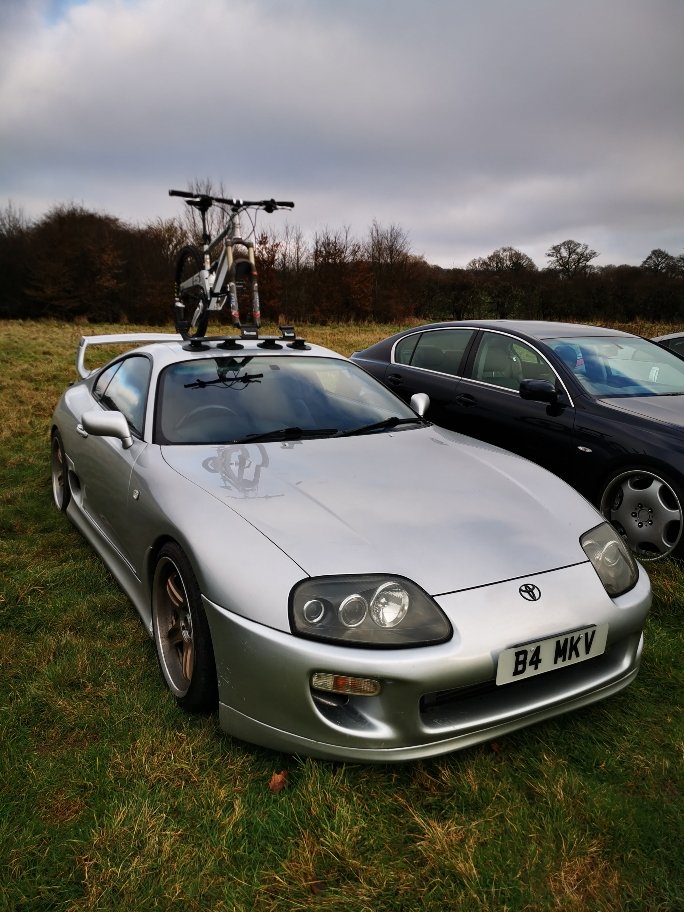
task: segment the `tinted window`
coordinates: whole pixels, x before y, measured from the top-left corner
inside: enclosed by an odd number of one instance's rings
[[[143,431],[144,413],[151,369],[151,365],[147,357],[135,356],[123,360],[104,371],[99,377],[93,394],[107,408],[120,411],[124,414],[132,430],[141,437]]]
[[[515,390],[519,389],[521,381],[527,379],[542,379],[555,382],[556,374],[546,360],[533,348],[523,341],[497,333],[485,332],[480,343],[473,367],[473,375],[474,379]]]
[[[464,353],[474,334],[475,329],[445,329],[426,332],[421,334],[410,363],[412,367],[421,368],[459,376]]]
[[[420,333],[415,333],[401,339],[397,344],[395,348],[394,359],[396,363],[405,364],[410,364],[415,348],[420,337]]]
[[[675,339],[669,340],[661,344],[665,345],[670,349],[679,355],[684,357],[684,337]]]
[[[660,395],[684,395],[684,362],[671,352],[654,343],[637,337],[602,336],[598,337],[578,337],[548,340],[549,344],[568,366],[582,386],[593,395],[604,397],[651,396]]]

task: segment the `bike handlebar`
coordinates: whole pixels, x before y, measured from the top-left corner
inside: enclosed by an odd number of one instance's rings
[[[240,209],[247,208],[262,208],[269,213],[282,208],[294,208],[294,202],[288,201],[277,201],[274,199],[257,201],[253,201],[229,198],[214,197],[206,194],[170,189],[168,195],[184,198],[190,204],[197,204],[208,208],[216,203],[228,205],[234,208]]]

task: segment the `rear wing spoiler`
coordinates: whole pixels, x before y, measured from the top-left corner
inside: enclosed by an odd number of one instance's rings
[[[170,333],[124,333],[120,334],[81,336],[76,355],[76,369],[79,376],[84,380],[93,372],[85,367],[85,355],[88,348],[93,345],[132,344],[162,342],[184,342],[183,338],[180,334]]]

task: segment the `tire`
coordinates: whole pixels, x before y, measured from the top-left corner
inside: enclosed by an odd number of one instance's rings
[[[182,549],[176,543],[168,543],[159,551],[152,586],[152,613],[153,633],[160,669],[166,684],[181,708],[188,712],[210,712],[216,708],[218,701],[216,666],[208,623],[202,605],[199,587],[189,562]]]
[[[613,475],[604,487],[600,501],[600,512],[617,528],[639,560],[653,560],[669,556],[680,557],[684,551],[683,542],[684,495],[674,483],[661,473],[639,467],[632,467]]]
[[[70,501],[71,495],[69,484],[66,458],[61,437],[58,431],[54,430],[51,437],[51,476],[53,497],[55,505],[60,512],[65,512]]]
[[[203,288],[198,285],[181,290],[182,283],[203,269],[203,255],[196,247],[186,246],[179,252],[176,263],[175,285],[174,320],[177,332],[187,339],[202,337],[206,334],[209,319],[208,300]]]

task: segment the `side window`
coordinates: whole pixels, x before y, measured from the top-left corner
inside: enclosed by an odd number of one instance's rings
[[[102,401],[103,394],[115,374],[121,366],[122,362],[118,362],[102,371],[97,380],[93,391],[93,395],[98,401]]]
[[[139,437],[143,433],[144,413],[151,370],[151,362],[143,356],[133,356],[119,362],[106,370],[99,377],[94,390],[95,397],[107,408],[120,411],[124,414],[131,428]]]
[[[497,333],[484,332],[473,366],[473,379],[518,391],[521,380],[532,379],[542,379],[554,382],[556,375],[546,360],[541,357],[533,348],[523,341]]]
[[[451,329],[437,330],[425,332],[421,335],[410,363],[414,367],[459,376],[464,354],[475,332],[475,329],[463,328],[461,329]]]
[[[415,333],[405,337],[398,342],[395,348],[394,355],[394,362],[401,364],[410,364],[416,346],[420,337],[420,333]]]
[[[522,370],[523,379],[538,379],[545,380],[555,383],[556,375],[553,369],[547,361],[534,349],[525,343],[517,340],[512,341],[512,350],[515,356],[519,357]]]
[[[684,357],[684,338],[672,340],[669,344],[670,349],[677,354]]]

